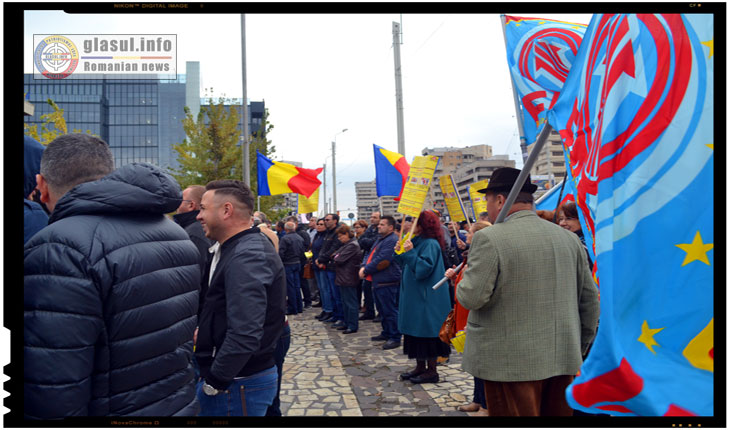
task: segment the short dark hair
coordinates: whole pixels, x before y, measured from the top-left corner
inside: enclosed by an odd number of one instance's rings
[[[236,180],[215,180],[208,183],[205,188],[207,190],[214,190],[216,195],[225,195],[231,197],[247,209],[249,217],[253,215],[253,207],[254,203],[253,195],[249,187],[244,182]]]
[[[384,216],[379,220],[386,220],[387,224],[395,228],[396,226],[396,221],[394,217],[390,216]]]
[[[192,200],[195,204],[199,206],[201,202],[202,197],[206,190],[205,186],[199,185],[190,185],[185,189],[190,189],[189,196],[190,200]]]
[[[336,229],[335,232],[338,235],[346,235],[350,238],[354,238],[354,233],[347,224],[343,224]]]
[[[327,216],[331,216],[334,221],[339,222],[340,218],[338,214],[334,213],[329,213],[331,214],[327,214]]]
[[[40,172],[53,190],[60,194],[64,194],[78,184],[97,180],[111,173],[114,169],[114,159],[108,144],[100,138],[86,134],[76,133],[61,135],[48,144],[41,157]]]

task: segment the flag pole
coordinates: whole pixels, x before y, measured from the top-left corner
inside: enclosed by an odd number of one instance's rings
[[[468,226],[469,229],[471,229],[471,223],[468,216],[467,212],[464,207],[458,188],[456,184],[453,180],[453,175],[448,175],[451,176],[452,184],[456,193],[456,195],[460,204],[461,209],[466,219]],[[468,185],[467,187],[467,194],[468,192]],[[476,216],[475,219],[476,221]],[[458,234],[457,237],[458,239]]]
[[[531,169],[536,161],[541,150],[545,144],[552,129],[549,123],[546,123],[531,151],[511,190],[503,207],[494,223],[496,224],[502,222],[505,218],[527,178]]]
[[[520,140],[520,146],[522,153],[523,162],[526,162],[527,156],[527,147],[528,143],[525,135],[524,128],[523,119],[520,108],[519,99],[516,89],[514,80],[510,71],[510,79],[512,83],[513,100],[514,100],[516,116],[518,125],[518,129]],[[500,17],[505,45],[506,50],[507,48],[506,25],[506,19],[503,13]],[[510,55],[508,51],[506,55]]]

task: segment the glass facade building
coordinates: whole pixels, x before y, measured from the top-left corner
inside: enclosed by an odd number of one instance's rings
[[[35,107],[34,116],[25,116],[25,122],[31,125],[43,123],[41,116],[54,110],[46,101],[50,99],[63,109],[68,131],[89,132],[98,136],[109,144],[118,167],[134,162],[144,162],[157,165],[166,169],[178,167],[173,145],[182,142],[185,137],[182,122],[185,116],[183,107],[193,105],[189,99],[191,93],[196,95],[195,103],[199,101],[199,88],[189,91],[185,75],[179,75],[177,80],[144,80],[122,79],[74,80],[39,80],[27,73],[24,78],[24,92],[27,98]],[[259,131],[264,115],[264,102],[249,102],[249,132]]]

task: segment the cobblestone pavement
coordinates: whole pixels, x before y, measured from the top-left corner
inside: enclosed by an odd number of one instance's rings
[[[313,318],[321,312],[321,308],[311,308],[298,315],[288,316],[292,332],[290,347],[283,366],[283,374],[280,397],[283,416],[465,416],[473,414],[461,412],[456,409],[459,405],[471,402],[473,391],[473,378],[461,369],[461,355],[452,349],[449,363],[438,366],[440,381],[435,384],[417,384],[399,380],[398,375],[415,368],[415,360],[410,360],[402,353],[402,347],[382,351],[382,342],[374,342],[369,339],[380,334],[381,324],[370,320],[360,321],[358,333],[344,335],[341,331],[331,328],[331,323],[323,323]]]

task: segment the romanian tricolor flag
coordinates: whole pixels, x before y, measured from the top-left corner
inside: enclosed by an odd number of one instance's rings
[[[387,150],[377,145],[373,144],[376,175],[376,191],[378,197],[385,196],[399,196],[394,200],[398,201],[407,179],[410,167],[404,156],[398,153]]]
[[[299,167],[286,163],[271,160],[257,151],[257,187],[258,195],[274,195],[291,193],[295,193],[310,197],[321,184],[321,181],[317,177],[321,172],[323,168],[313,169],[307,169]]]

